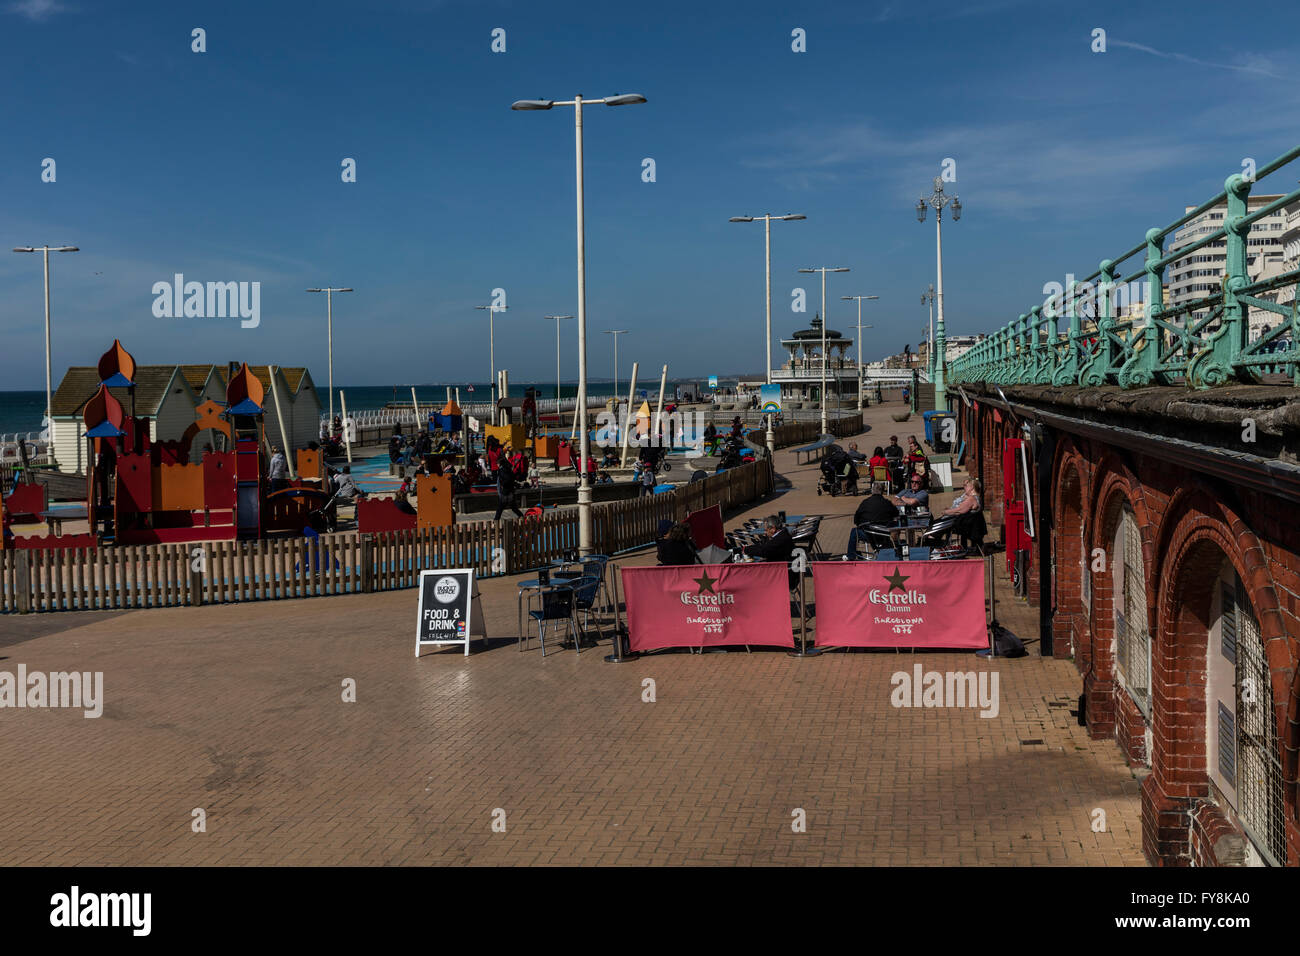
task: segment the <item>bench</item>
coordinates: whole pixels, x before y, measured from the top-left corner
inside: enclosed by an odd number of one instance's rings
[[[827,448],[835,442],[835,437],[828,434],[824,434],[818,440],[811,444],[794,449],[796,464],[803,464],[810,463],[814,460],[814,456],[821,457],[821,453]],[[800,462],[798,457],[801,453],[810,455],[806,462]]]

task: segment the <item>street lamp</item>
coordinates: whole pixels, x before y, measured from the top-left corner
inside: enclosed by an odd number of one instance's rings
[[[858,394],[857,407],[859,412],[863,411],[862,398],[862,332],[863,328],[874,328],[873,325],[862,326],[862,300],[876,300],[880,297],[872,295],[873,296],[841,296],[842,300],[858,300],[858,321],[857,325],[858,333],[858,354],[857,358],[858,374]]]
[[[828,423],[826,393],[826,367],[827,363],[826,342],[827,319],[825,305],[825,285],[827,272],[850,272],[848,267],[820,267],[818,268],[802,268],[797,271],[801,273],[821,272],[821,313],[822,333],[821,356],[821,389],[820,393],[821,419],[821,434],[828,434]]]
[[[342,293],[355,291],[349,287],[342,288],[313,288],[304,291],[311,293],[324,292],[327,296],[327,327],[328,361],[329,415],[330,428],[332,429],[334,417],[333,361],[332,348],[332,294],[336,292]]]
[[[587,340],[585,282],[585,241],[582,115],[584,103],[618,106],[645,103],[647,98],[639,94],[623,94],[605,98],[584,101],[580,94],[570,101],[536,100],[520,100],[512,104],[512,109],[522,111],[549,110],[556,106],[575,106],[576,227],[577,239],[578,333],[578,418],[581,423],[580,440],[580,458],[578,499],[579,525],[579,551],[583,556],[593,552],[591,503],[592,495],[590,480],[586,467],[590,451],[590,438],[586,420],[587,408],[587,380],[586,357]]]
[[[557,367],[556,371],[557,379],[556,402],[556,412],[558,417],[560,411],[561,393],[560,336],[560,320],[571,319],[575,317],[571,315],[546,315],[545,319],[555,321],[557,353]]]
[[[805,220],[806,216],[799,214],[792,214],[781,216],[768,215],[752,217],[730,217],[729,222],[751,222],[762,219],[765,223],[765,271],[766,335],[765,339],[766,355],[766,384],[772,384],[771,333],[771,261],[770,224],[772,220],[786,221]],[[770,457],[774,452],[774,438],[771,413],[767,417],[766,442]]]
[[[490,399],[491,405],[490,418],[493,425],[497,424],[496,397],[496,372],[494,354],[494,316],[497,311],[508,311],[507,307],[498,307],[494,304],[475,306],[477,310],[489,310],[490,342],[490,363],[492,368],[490,380]]]
[[[935,288],[933,282],[927,291],[921,295],[921,303],[929,306],[929,330],[927,372],[933,382],[934,372],[935,351],[934,344],[934,314]]]
[[[46,370],[46,392],[47,400],[46,407],[47,449],[52,461],[54,456],[54,433],[52,415],[52,381],[50,315],[49,257],[50,251],[59,252],[77,252],[80,248],[75,246],[53,247],[46,245],[41,247],[16,247],[12,250],[16,253],[33,253],[39,250],[43,252],[44,272],[45,336]]]
[[[955,195],[950,196],[944,193],[942,177],[935,177],[933,181],[934,190],[932,196],[918,199],[916,209],[918,221],[925,222],[927,205],[935,210],[936,236],[937,281],[934,295],[937,306],[935,333],[932,349],[935,354],[934,369],[932,376],[935,388],[936,411],[945,411],[947,406],[944,382],[945,374],[945,334],[943,304],[941,227],[942,211],[945,205],[951,205],[953,220],[959,221],[962,208],[959,198]]]
[[[601,334],[610,334],[614,336],[614,364],[613,387],[614,395],[617,400],[619,394],[617,374],[618,362],[618,336],[622,334],[628,334],[631,330],[603,330]]]

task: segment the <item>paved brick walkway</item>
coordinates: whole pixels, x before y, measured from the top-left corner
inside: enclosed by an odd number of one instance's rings
[[[776,652],[652,656],[618,666],[602,662],[605,652],[517,653],[513,581],[483,583],[492,648],[465,658],[452,649],[414,658],[415,592],[111,614],[84,613],[0,619],[0,670],[103,670],[107,704],[97,721],[69,711],[0,709],[0,864],[682,863],[905,864],[1141,864],[1138,785],[1112,742],[1089,740],[1071,713],[1080,683],[1070,663],[1039,658],[983,662],[968,654],[837,653],[799,662]],[[985,720],[974,710],[894,709],[889,677],[919,661],[929,670],[997,670],[1001,681],[1001,714]],[[750,512],[826,513],[822,542],[842,550],[856,500],[815,496],[816,465],[794,468],[790,453],[778,454],[778,467],[797,488]],[[1033,615],[1006,602],[1001,617],[1029,635]],[[894,424],[873,409],[871,445]],[[356,680],[357,703],[341,701],[344,678]],[[207,833],[192,833],[193,809],[206,811]],[[656,681],[657,702],[642,702],[642,679]],[[807,832],[791,832],[796,808],[806,812]],[[1091,831],[1096,808],[1106,811],[1106,832]],[[495,809],[504,810],[505,832],[492,828]]]

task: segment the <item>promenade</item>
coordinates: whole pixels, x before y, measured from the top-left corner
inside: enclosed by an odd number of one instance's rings
[[[516,650],[516,580],[523,575],[481,582],[491,646],[466,658],[453,648],[414,658],[415,590],[343,597],[125,612],[54,613],[0,618],[0,671],[103,671],[104,716],[86,720],[80,710],[0,709],[0,864],[74,865],[161,864],[607,864],[1142,865],[1139,784],[1111,740],[1090,740],[1073,715],[1080,682],[1072,661],[1040,658],[981,660],[968,653],[836,653],[801,661],[777,652],[654,655],[616,666],[603,662],[608,646],[585,652]],[[927,670],[998,671],[1001,709],[991,720],[968,708],[896,709],[890,703],[891,675],[920,661]],[[775,462],[794,488],[727,520],[729,524],[774,511],[823,515],[821,546],[841,554],[857,499],[816,496],[817,464],[797,466],[787,450]],[[920,421],[895,425],[889,404],[868,410],[861,449],[921,431]],[[1024,637],[1038,613],[1016,605],[999,555],[1000,618]],[[656,702],[642,701],[644,679],[655,681]],[[796,809],[806,814],[806,832],[791,831]],[[347,679],[355,681],[356,702],[342,700]],[[195,809],[206,817],[206,832],[194,832]],[[654,563],[649,550],[622,563]]]

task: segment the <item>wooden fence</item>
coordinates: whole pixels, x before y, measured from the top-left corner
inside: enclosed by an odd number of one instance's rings
[[[578,547],[578,518],[575,508],[547,513],[539,521],[467,522],[430,529],[365,535],[348,532],[310,537],[54,550],[30,549],[0,551],[0,610],[7,612],[128,609],[269,600],[379,591],[415,587],[422,569],[472,567],[480,577],[519,573],[564,556]],[[718,504],[725,511],[762,498],[773,489],[772,471],[765,460],[716,474],[665,493],[641,499],[593,505],[593,544],[597,552],[611,555],[653,542],[660,519],[682,520],[688,512]]]
[[[812,443],[821,436],[820,420],[816,421],[792,422],[773,428],[775,447],[781,448],[793,445]],[[855,413],[848,415],[843,415],[828,419],[829,434],[842,437],[858,434],[863,429],[861,414]]]

